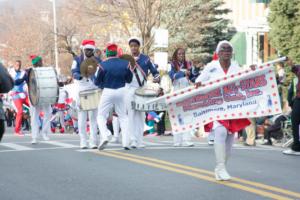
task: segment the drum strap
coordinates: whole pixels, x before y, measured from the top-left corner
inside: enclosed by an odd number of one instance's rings
[[[140,78],[137,72],[137,68],[135,68],[134,71],[134,73],[138,82],[138,83],[141,88],[144,84],[145,80],[144,78],[142,82],[141,82]]]

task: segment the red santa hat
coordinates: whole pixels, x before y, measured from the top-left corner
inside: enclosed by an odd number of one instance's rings
[[[95,45],[95,41],[93,40],[83,40],[81,46],[82,49],[95,49],[96,48]]]
[[[34,65],[39,62],[42,58],[43,57],[35,55],[31,55],[29,56],[32,63]]]
[[[109,43],[108,45],[107,43],[106,50],[106,55],[107,57],[116,56],[118,52],[118,47],[117,45],[113,43]]]

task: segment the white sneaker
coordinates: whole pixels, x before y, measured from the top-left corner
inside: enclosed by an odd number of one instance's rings
[[[83,149],[87,149],[88,147],[87,142],[85,141],[80,141],[80,148]]]
[[[92,149],[97,149],[97,147],[96,143],[92,142],[89,143],[89,148]]]
[[[172,146],[176,147],[180,147],[182,145],[180,143],[176,143]]]
[[[143,148],[147,147],[143,144],[140,144],[136,146],[139,148]]]
[[[214,140],[208,140],[208,145],[214,145]]]
[[[99,144],[98,149],[100,150],[104,150],[108,143],[108,139],[103,139],[105,140],[101,140],[103,141]]]
[[[45,134],[43,134],[42,138],[43,136],[43,140],[48,141],[51,139]]]
[[[31,142],[31,144],[37,144],[38,142],[36,138],[33,138]]]
[[[300,152],[292,150],[293,149],[286,149],[288,150],[284,150],[283,153],[283,154],[290,155],[295,155],[300,156]]]
[[[216,166],[215,171],[215,176],[216,180],[221,181],[226,181],[231,179],[231,177],[228,173],[224,164],[218,164],[220,165]]]
[[[136,141],[132,141],[131,144],[131,148],[137,148],[137,146],[138,146]]]
[[[185,147],[193,147],[194,145],[194,143],[190,142],[184,142],[182,146]]]
[[[118,144],[119,143],[119,139],[116,137],[112,137],[112,140],[111,138],[110,143],[113,143]]]

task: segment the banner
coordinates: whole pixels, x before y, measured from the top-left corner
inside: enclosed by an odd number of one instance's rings
[[[188,131],[213,121],[220,120],[246,118],[254,118],[278,114],[282,112],[278,92],[274,68],[268,64],[268,65],[259,67],[255,70],[245,70],[235,74],[217,78],[217,79],[203,83],[201,87],[197,88],[194,86],[179,90],[167,95],[164,99],[167,105],[173,132],[178,133]]]

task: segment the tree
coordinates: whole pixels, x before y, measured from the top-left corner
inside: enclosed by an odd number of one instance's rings
[[[206,63],[210,60],[218,42],[222,40],[230,40],[234,33],[233,29],[229,26],[231,21],[223,17],[231,11],[228,9],[223,9],[221,6],[225,3],[221,0],[189,0],[182,2],[181,0],[179,7],[175,7],[175,9],[167,9],[163,19],[170,33],[170,40],[171,48],[175,49],[177,47],[185,47],[187,50],[187,55],[190,59]],[[179,1],[174,0],[169,2],[170,5]]]
[[[142,39],[143,43],[143,52],[150,53],[153,41],[153,33],[152,35],[153,28],[160,26],[161,17],[163,6],[163,0],[105,0],[101,1],[95,0],[81,0],[82,5],[81,6],[82,10],[87,14],[93,17],[98,17],[98,23],[103,24],[103,28],[107,28],[108,34],[110,33],[110,38],[114,38],[114,34],[120,37],[125,41],[132,36],[138,36]]]
[[[300,35],[300,1],[280,0],[272,0],[270,4],[270,14],[268,18],[271,30],[270,31],[270,41],[271,45],[275,47],[281,55],[285,55],[291,57],[295,62],[300,62],[300,45],[299,41]]]

